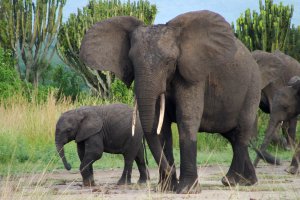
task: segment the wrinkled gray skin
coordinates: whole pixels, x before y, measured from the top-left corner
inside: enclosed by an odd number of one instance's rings
[[[84,186],[94,186],[93,168],[92,166],[95,161],[101,158],[103,152],[115,154],[123,154],[125,163],[122,175],[117,184],[131,184],[131,178],[132,167],[134,159],[137,164],[140,174],[139,183],[144,183],[149,176],[144,159],[144,149],[142,143],[143,132],[138,118],[134,137],[132,137],[132,109],[124,104],[110,104],[112,105],[98,106],[88,106],[68,111],[62,114],[58,121],[56,126],[55,141],[57,149],[66,169],[70,171],[71,167],[66,160],[63,146],[74,139],[77,144],[77,151],[81,162],[80,169]]]
[[[300,76],[300,63],[291,57],[277,50],[273,53],[263,52],[265,51],[255,50],[252,54],[259,66],[262,73],[266,73],[270,72],[269,76],[263,75],[269,82],[262,90],[260,105],[261,110],[266,113],[272,113],[272,110],[274,102],[274,97],[279,90],[284,87],[288,85],[289,80],[294,76]],[[269,134],[267,129],[266,135],[255,160],[253,165],[257,166],[258,162],[262,158],[266,161],[271,164],[280,164],[280,160],[266,152],[266,150],[270,142],[273,141],[282,143],[285,148],[289,148],[294,144],[296,129],[297,122],[297,118],[295,115],[293,118],[289,118],[283,121],[282,129],[284,134],[287,138],[280,141],[280,136],[276,133],[280,126],[276,127],[276,130]]]
[[[275,93],[271,110],[270,114],[270,118],[266,133],[265,139],[263,144],[260,148],[265,149],[270,142],[272,138],[272,135],[274,135],[278,126],[279,126],[282,121],[287,121],[291,119],[297,118],[300,113],[300,77],[296,76],[291,78],[287,85],[289,85],[280,89]],[[299,165],[300,151],[300,145],[294,156],[290,166],[286,171],[293,174],[297,173]],[[266,152],[260,156],[265,156],[267,157],[262,159],[270,160],[275,159]]]
[[[260,98],[260,74],[258,66],[247,49],[233,34],[229,24],[218,14],[208,11],[196,11],[180,15],[165,24],[150,26],[144,26],[142,22],[132,17],[114,17],[95,24],[85,35],[81,45],[80,56],[81,60],[94,69],[112,71],[129,86],[135,80],[135,93],[142,126],[151,151],[156,161],[159,165],[162,187],[167,186],[167,189],[177,190],[177,193],[199,192],[199,188],[196,161],[197,146],[196,135],[198,131],[213,133],[219,133],[230,141],[233,151],[233,158],[228,172],[222,180],[224,185],[251,185],[257,182],[255,170],[250,160],[247,147],[251,137],[256,134],[255,120]],[[171,122],[177,123],[180,141],[180,176],[177,182],[172,149]],[[158,121],[161,94],[165,94],[166,98],[165,116],[161,134],[164,138],[163,148],[156,133]]]

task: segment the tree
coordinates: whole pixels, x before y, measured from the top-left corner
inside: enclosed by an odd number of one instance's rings
[[[98,95],[104,98],[110,97],[111,84],[114,78],[114,76],[109,72],[99,72],[88,67],[79,61],[79,51],[82,39],[86,31],[96,22],[115,16],[128,15],[137,17],[146,24],[152,24],[155,18],[157,11],[156,6],[150,4],[148,0],[140,0],[136,2],[130,2],[130,0],[122,4],[120,0],[92,0],[82,9],[78,9],[77,14],[71,14],[68,20],[61,27],[58,37],[58,52],[63,61],[68,65],[80,73],[89,87]]]
[[[300,62],[300,26],[296,27],[293,25],[289,32],[289,35],[287,43],[286,53],[296,59]]]
[[[249,8],[237,19],[236,24],[235,34],[251,51],[258,49],[270,52],[276,51],[274,50],[278,49],[284,51],[287,47],[288,32],[290,28],[292,15],[293,15],[293,6],[284,6],[281,1],[279,5],[273,4],[273,0],[265,0],[264,6],[261,0],[259,0],[259,14],[255,11],[251,12]]]
[[[9,50],[4,51],[4,49],[0,47],[0,100],[6,99],[14,95],[15,94],[21,93],[22,84],[17,74],[17,72],[14,67],[14,60]]]
[[[58,31],[61,23],[63,6],[65,5],[65,0],[2,0],[0,3],[0,26],[4,31],[0,31],[0,37],[1,47],[11,49],[16,60],[18,61],[16,67],[22,79],[35,84],[38,85],[39,78],[49,64],[47,64],[51,59],[55,51]]]

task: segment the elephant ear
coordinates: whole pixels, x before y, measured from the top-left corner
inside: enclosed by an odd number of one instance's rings
[[[195,81],[199,81],[202,77],[198,75],[205,74],[203,70],[208,70],[212,67],[234,61],[234,56],[237,50],[235,43],[235,37],[230,26],[223,17],[216,13],[204,10],[204,11],[189,12],[178,16],[167,23],[168,26],[177,27],[181,29],[179,45],[180,47],[181,53],[178,59],[178,68],[180,73],[186,80],[194,82]]]
[[[81,118],[78,131],[75,138],[76,143],[80,142],[84,140],[85,140],[91,136],[96,134],[100,132],[103,126],[103,122],[102,118],[99,113],[98,113],[92,108],[82,108],[84,109],[80,109],[77,111]]]
[[[272,82],[276,81],[278,78],[282,76],[283,71],[285,67],[283,62],[282,61],[279,57],[274,55],[274,54],[259,50],[255,50],[257,51],[253,51],[252,54],[253,57],[256,61],[259,67],[261,75],[262,82],[261,89],[265,88],[266,86]]]
[[[99,22],[93,25],[86,33],[82,41],[79,56],[82,61],[87,65],[92,68],[101,71],[111,71],[119,78],[128,86],[130,86],[133,80],[133,67],[128,55],[130,47],[130,38],[131,32],[139,26],[143,24],[143,22],[133,17],[127,16],[118,16],[120,17],[115,17],[105,20]]]
[[[288,82],[288,86],[290,86],[294,89],[297,90],[297,94],[300,95],[300,77],[298,76],[293,76]]]

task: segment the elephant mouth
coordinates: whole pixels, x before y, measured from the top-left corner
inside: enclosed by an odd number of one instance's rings
[[[160,108],[158,124],[156,133],[159,135],[161,132],[162,127],[165,113],[165,95],[163,92],[160,96]],[[135,133],[136,121],[138,109],[137,99],[135,97],[134,103],[134,107],[132,119],[132,135],[133,137]]]

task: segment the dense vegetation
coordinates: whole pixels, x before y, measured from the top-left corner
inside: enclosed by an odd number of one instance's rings
[[[86,30],[95,22],[112,16],[123,15],[129,15],[136,16],[147,24],[153,24],[157,11],[156,6],[145,0],[122,2],[118,0],[91,0],[86,6],[70,16],[66,22],[61,23],[62,9],[66,2],[57,0],[56,1],[2,0],[0,4],[0,109],[0,174],[4,174],[11,170],[15,173],[26,165],[32,171],[44,169],[46,164],[49,170],[63,167],[56,153],[54,142],[54,131],[56,122],[60,114],[65,111],[83,105],[94,105],[118,102],[132,104],[133,98],[132,88],[128,88],[111,74],[106,72],[95,72],[78,61],[78,54],[81,40]],[[235,34],[241,39],[250,50],[261,49],[273,52],[277,48],[300,60],[300,26],[290,25],[294,7],[274,4],[272,0],[265,0],[264,4],[260,1],[260,12],[246,10],[237,21],[236,28],[233,26]],[[231,162],[231,146],[221,137],[216,134],[198,134],[199,163],[210,162]],[[103,159],[109,159],[109,162],[100,162],[95,166],[104,167],[106,163],[121,167],[123,165],[121,156],[106,155]],[[75,143],[66,146],[66,153],[71,163],[78,167],[78,158],[76,154]],[[259,140],[265,131],[267,118],[265,114],[259,113]],[[178,159],[178,135],[175,123],[172,127],[174,137],[175,155]],[[56,50],[62,60],[59,65],[53,63],[53,59],[56,55]],[[155,166],[149,151],[150,166]],[[214,151],[218,151],[218,155],[214,155]],[[35,166],[34,163],[41,163]],[[31,26],[36,28],[30,29]]]
[[[259,12],[253,10],[247,9],[236,21],[236,26],[232,25],[233,28],[236,35],[251,51],[259,49],[259,50],[263,50],[268,52],[272,52],[278,49],[299,60],[300,60],[300,25],[296,28],[293,24],[291,27],[291,19],[293,15],[294,8],[293,5],[283,5],[283,3],[278,4],[274,4],[272,0],[265,0],[264,4],[259,0]]]

